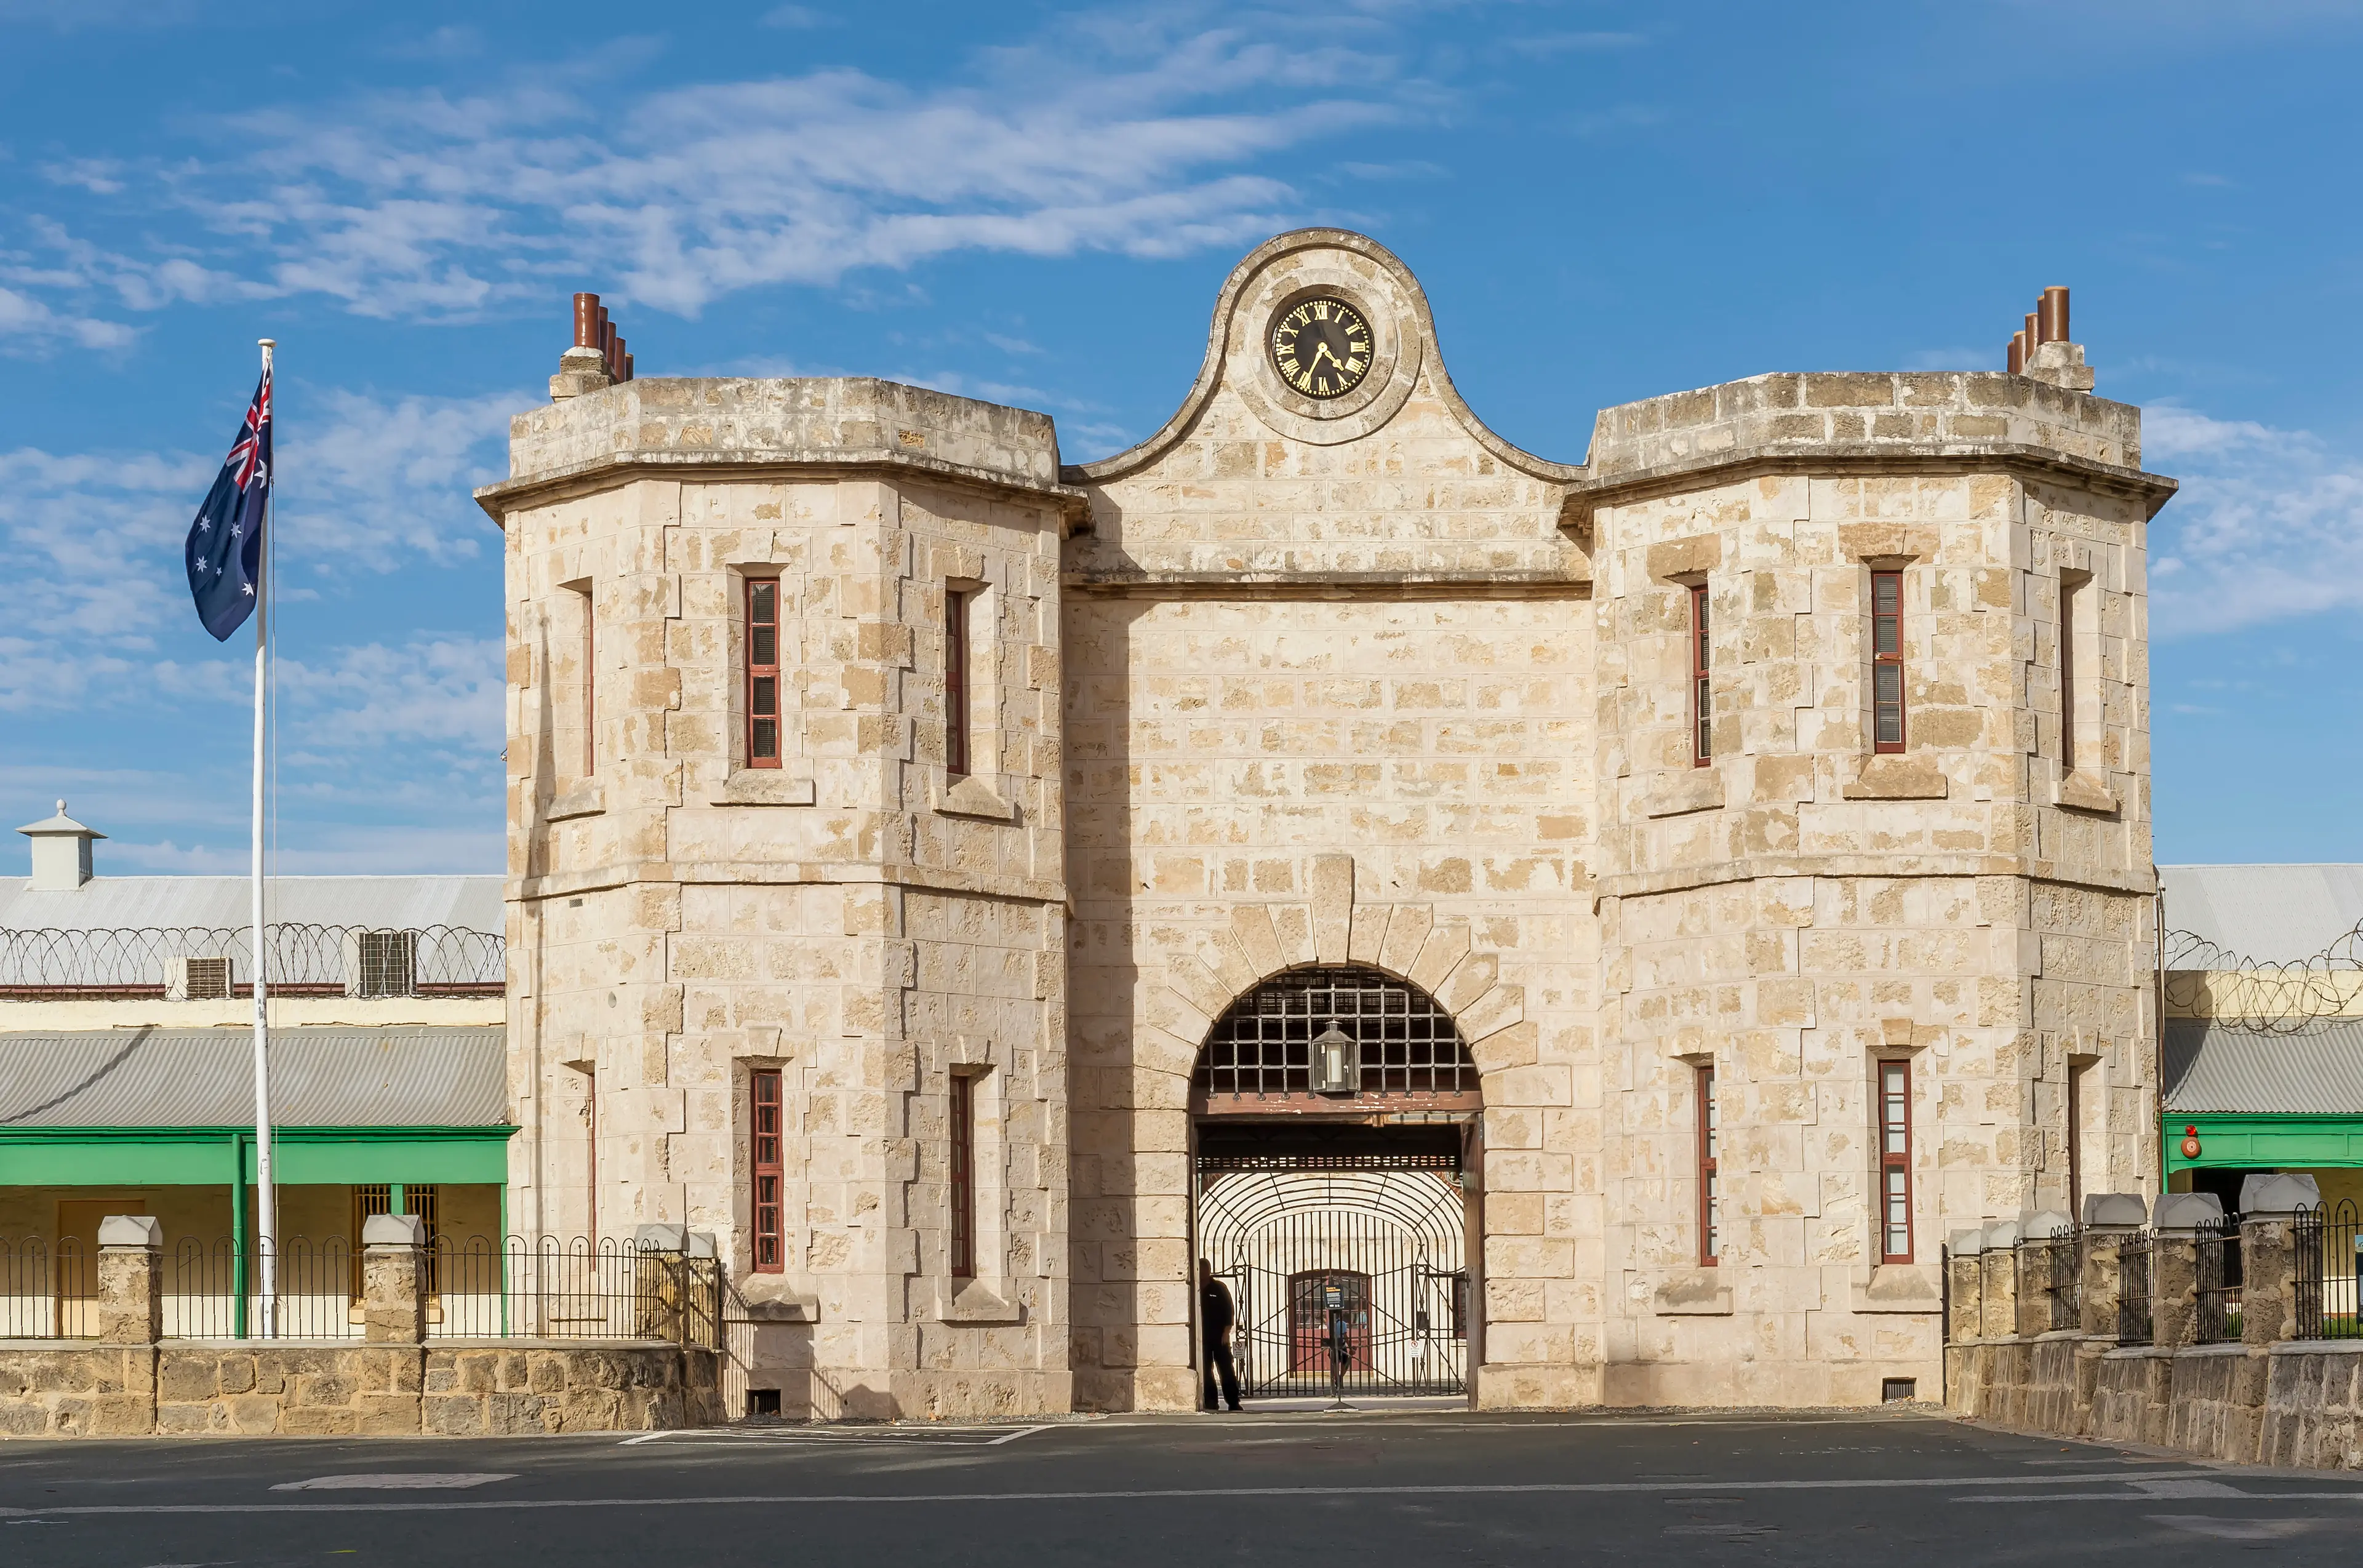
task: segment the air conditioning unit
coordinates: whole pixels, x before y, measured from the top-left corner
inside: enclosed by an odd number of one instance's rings
[[[167,999],[180,1001],[228,999],[232,994],[231,960],[226,956],[176,956],[168,960],[165,982]]]
[[[397,997],[414,995],[416,983],[416,932],[407,930],[356,930],[344,933],[344,971],[348,997]]]

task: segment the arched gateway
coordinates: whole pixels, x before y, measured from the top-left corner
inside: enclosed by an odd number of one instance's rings
[[[1326,1393],[1332,1373],[1324,1339],[1332,1306],[1347,1312],[1351,1355],[1345,1385],[1360,1396],[1465,1394],[1477,1315],[1472,1310],[1479,1073],[1455,1022],[1423,989],[1368,967],[1326,966],[1295,970],[1265,981],[1228,1007],[1214,1026],[1195,1064],[1191,1098],[1195,1135],[1195,1226],[1198,1249],[1234,1294],[1239,1318],[1233,1348],[1248,1396]]]

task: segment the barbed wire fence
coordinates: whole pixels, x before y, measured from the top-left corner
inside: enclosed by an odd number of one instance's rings
[[[2278,962],[2252,959],[2189,931],[2169,930],[2165,943],[2165,992],[2168,1009],[2205,1016],[2225,1026],[2251,1032],[2294,1033],[2323,1018],[2363,1016],[2363,923],[2314,954],[2300,960]]]
[[[250,994],[253,972],[252,927],[149,927],[127,929],[0,929],[0,995],[23,999],[156,995],[178,987],[193,996]],[[382,995],[498,993],[505,984],[505,939],[498,933],[447,925],[388,928],[300,923],[265,925],[266,983],[283,994]]]

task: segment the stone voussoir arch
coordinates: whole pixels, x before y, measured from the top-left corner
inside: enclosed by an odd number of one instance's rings
[[[1525,987],[1500,980],[1500,954],[1478,941],[1468,920],[1438,917],[1430,903],[1359,901],[1352,856],[1328,853],[1314,860],[1310,900],[1278,900],[1236,905],[1226,926],[1201,939],[1193,951],[1167,954],[1163,984],[1148,984],[1146,1036],[1137,1041],[1135,1062],[1142,1069],[1172,1074],[1176,1095],[1185,1095],[1190,1076],[1215,1023],[1230,1006],[1264,982],[1312,965],[1349,965],[1369,968],[1421,988],[1454,1020],[1482,1078],[1536,1062],[1536,1025],[1525,1016]]]

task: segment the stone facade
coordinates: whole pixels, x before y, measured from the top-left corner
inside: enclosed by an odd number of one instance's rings
[[[1482,1076],[1469,1185],[1478,1226],[1474,1396],[1484,1405],[1862,1403],[1892,1378],[1939,1378],[1939,1240],[1948,1229],[2069,1205],[2068,1077],[2083,1073],[2082,1187],[2134,1187],[2155,1164],[2145,527],[2173,486],[2140,470],[2138,411],[2028,374],[1775,374],[1606,410],[1581,465],[1527,455],[1489,432],[1452,388],[1417,282],[1369,239],[1313,229],[1259,247],[1224,284],[1199,379],[1164,429],[1115,458],[1063,469],[1048,417],[876,381],[641,379],[569,394],[514,421],[511,478],[479,494],[507,536],[515,1214],[542,1230],[682,1223],[715,1232],[744,1303],[744,1351],[809,1411],[862,1416],[1192,1406],[1192,1070],[1215,1019],[1261,981],[1307,964],[1359,964],[1412,982],[1450,1011]],[[1277,311],[1341,296],[1370,324],[1370,364],[1347,395],[1315,399],[1286,383],[1264,347]],[[778,1069],[784,1087],[785,1269],[752,1269],[749,1074]],[[747,765],[744,594],[775,578],[782,609],[782,766]],[[955,1074],[976,1084],[977,1277],[950,1277],[946,1120]],[[1876,1084],[1887,1061],[1910,1063],[1909,1236],[1895,1257],[1882,1237]],[[1869,594],[1899,572],[1906,747],[1874,746]],[[970,595],[974,760],[963,779],[946,767],[946,593]],[[1720,1258],[1702,1261],[1696,1087],[1709,1066],[1721,1123]],[[1710,613],[1709,761],[1693,756],[1692,588]],[[2075,606],[2063,680],[2060,605]]]

